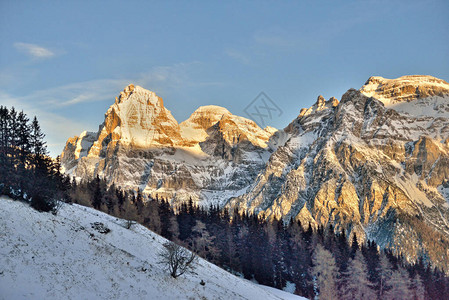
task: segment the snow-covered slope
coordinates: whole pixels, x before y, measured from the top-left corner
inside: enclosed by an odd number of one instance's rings
[[[139,225],[134,225],[130,230],[123,227],[123,221],[92,209],[76,205],[64,205],[57,216],[47,213],[39,213],[25,204],[1,197],[0,205],[0,299],[147,299],[305,299],[282,291],[271,291],[245,280],[239,278],[199,258],[194,274],[187,274],[175,279],[170,276],[159,263],[158,253],[163,249],[162,245],[166,240]],[[111,230],[104,235],[92,227],[95,222],[99,222]],[[205,282],[204,286],[200,285],[201,279]]]

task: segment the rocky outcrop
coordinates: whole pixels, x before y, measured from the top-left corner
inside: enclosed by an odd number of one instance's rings
[[[78,160],[83,157],[87,156],[88,152],[93,144],[97,138],[97,133],[84,131],[80,136],[76,136],[72,138],[69,138],[63,151],[61,155],[61,163],[63,167],[63,171],[69,172],[72,168],[76,167]]]

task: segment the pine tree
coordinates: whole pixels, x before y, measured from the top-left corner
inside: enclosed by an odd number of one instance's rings
[[[10,188],[11,192],[11,196],[16,199],[19,197],[20,186],[19,185],[19,175],[17,171],[18,161],[18,150],[17,146],[18,140],[18,134],[17,127],[18,129],[17,118],[17,112],[13,106],[9,111],[7,122],[7,133],[8,141],[7,139],[6,158],[7,162],[6,162],[8,174],[7,172],[6,177],[6,183]]]
[[[17,112],[14,107],[12,107],[9,112],[7,128],[8,134],[7,146],[12,150],[14,150],[17,145],[18,136],[17,129],[18,128],[17,123]]]
[[[28,155],[31,150],[31,143],[30,139],[31,137],[30,133],[29,124],[28,125],[29,120],[23,111],[22,111],[18,114],[17,121],[17,147],[19,148],[20,154],[19,160],[22,167],[25,168],[25,163]]]
[[[170,240],[172,240],[172,235],[170,229],[170,220],[172,215],[172,211],[171,210],[170,205],[166,200],[162,199],[159,203],[159,212],[161,223],[161,235],[166,238]]]
[[[341,292],[342,299],[374,299],[376,296],[374,292],[371,287],[371,284],[368,279],[368,273],[366,265],[363,257],[360,251],[356,251],[354,258],[349,261],[348,267],[345,276],[344,284]]]
[[[318,299],[337,299],[338,297],[337,279],[338,269],[334,258],[332,255],[332,253],[327,250],[321,245],[317,245],[313,257],[313,265],[311,273],[312,273],[314,284],[317,290],[316,296],[318,296]]]
[[[390,263],[386,255],[382,252],[379,259],[379,265],[377,269],[378,283],[378,288],[379,298],[383,298],[385,293],[388,291],[389,287],[389,282],[391,277],[392,271]]]
[[[422,300],[426,299],[425,294],[425,288],[422,280],[420,275],[418,274],[416,274],[412,281],[412,286],[413,300]]]
[[[410,279],[405,269],[401,267],[399,269],[393,272],[389,281],[390,290],[385,293],[384,299],[395,300],[412,299],[412,294],[410,290]]]
[[[99,177],[99,175],[97,175],[93,183],[93,195],[92,204],[95,209],[99,209],[102,203],[102,198],[103,198],[101,186],[101,181]]]
[[[351,245],[351,249],[350,258],[353,259],[354,259],[356,253],[359,249],[359,245],[356,234],[354,232],[352,241]]]
[[[31,124],[31,128],[30,143],[32,153],[37,156],[42,156],[47,155],[47,150],[46,145],[44,140],[45,136],[41,130],[40,126],[36,117],[37,116],[35,116]]]
[[[7,157],[8,151],[8,147],[9,133],[8,129],[9,117],[9,112],[6,107],[0,106],[0,194],[4,194],[9,195],[10,191],[8,181],[10,180],[10,176],[12,167],[9,163],[8,156]]]

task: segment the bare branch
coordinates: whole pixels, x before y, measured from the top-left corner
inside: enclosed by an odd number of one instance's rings
[[[173,278],[177,278],[187,272],[193,272],[195,262],[197,258],[196,254],[172,242],[167,242],[163,245],[165,249],[159,254],[161,259],[160,263],[166,265],[167,269],[170,273]]]

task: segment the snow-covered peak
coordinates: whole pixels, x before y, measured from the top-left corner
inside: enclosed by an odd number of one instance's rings
[[[219,115],[228,114],[232,114],[225,108],[220,106],[212,105],[209,105],[205,106],[200,106],[192,115],[202,114]]]
[[[387,107],[395,110],[400,113],[416,117],[449,118],[449,85],[446,81],[431,76],[421,75],[414,75],[410,76],[403,76],[396,79],[388,79],[377,76],[370,77],[363,87],[359,91],[366,96],[375,98],[383,103]]]
[[[208,129],[214,126],[214,128],[220,131],[227,142],[232,145],[243,139],[249,140],[253,145],[264,148],[266,147],[266,143],[271,135],[277,130],[272,128],[261,129],[254,121],[234,115],[224,108],[219,106],[210,105],[208,106],[201,106],[186,120],[180,124],[182,138],[189,143],[196,143],[203,142],[209,136]]]
[[[180,124],[181,134],[184,139],[187,143],[196,143],[204,141],[208,135],[206,132],[206,130],[218,122],[225,115],[231,115],[231,113],[226,109],[222,107],[213,105],[207,106],[202,106],[198,108],[195,112],[193,112],[189,118]]]
[[[378,76],[370,77],[365,84],[360,90],[363,94],[369,97],[373,97],[383,102],[386,106],[405,101],[409,102],[415,100],[435,96],[443,97],[445,96],[449,96],[449,85],[446,81],[431,76],[423,75],[411,75],[407,76],[403,76],[395,79],[388,79]]]
[[[128,102],[146,102],[148,105],[161,106],[163,107],[163,103],[162,98],[158,97],[155,93],[140,86],[132,84],[129,84],[119,95],[116,99],[116,104],[122,104]]]
[[[89,155],[96,156],[100,154],[104,145],[103,141],[107,139],[108,143],[116,144],[119,142],[124,145],[133,145],[139,147],[168,147],[176,145],[182,141],[180,134],[179,125],[172,115],[170,111],[165,108],[162,99],[152,92],[141,87],[130,84],[123,90],[105,114],[105,120],[100,131],[98,139],[91,148]]]

